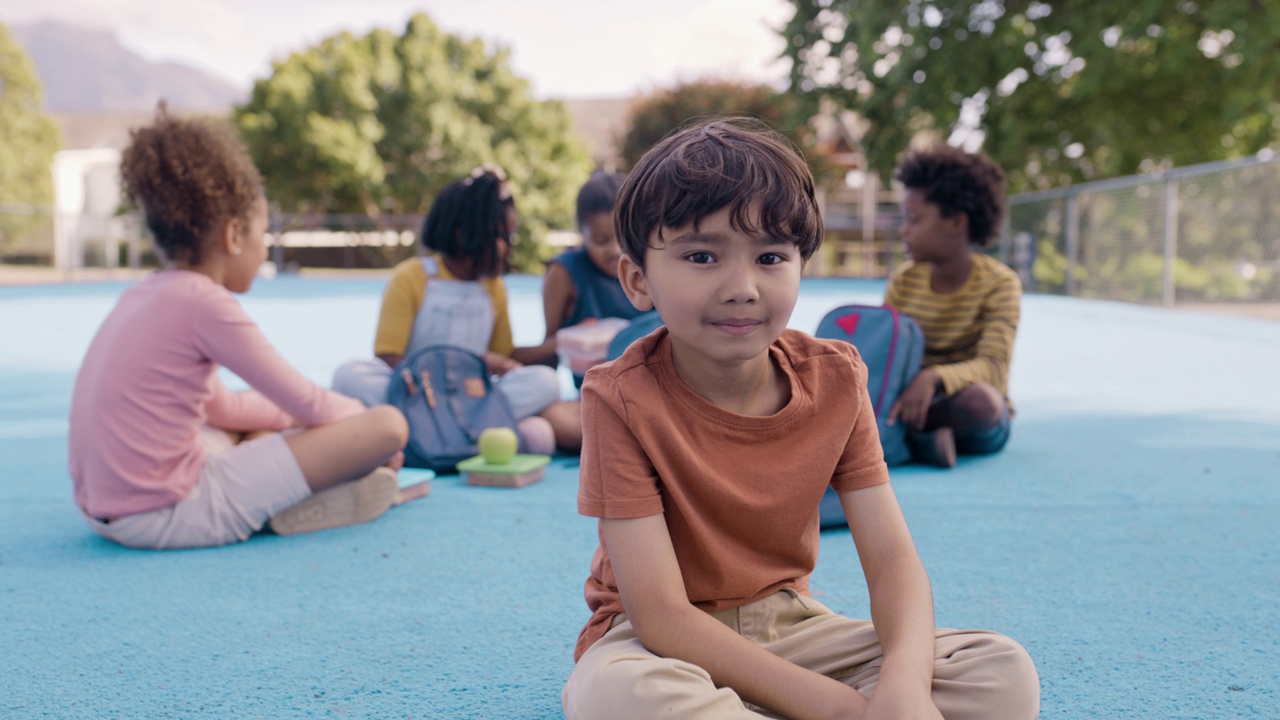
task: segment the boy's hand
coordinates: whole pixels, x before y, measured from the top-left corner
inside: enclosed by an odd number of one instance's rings
[[[928,687],[922,691],[918,688],[903,684],[895,683],[892,678],[886,678],[882,671],[881,678],[861,720],[943,720],[943,716],[933,702]]]
[[[928,413],[940,379],[934,368],[926,368],[919,372],[891,408],[886,423],[893,426],[899,418],[911,427],[921,431],[924,427]]]
[[[486,367],[491,375],[496,375],[500,376],[505,374],[511,370],[522,367],[521,363],[509,357],[493,352],[486,352],[483,357]]]

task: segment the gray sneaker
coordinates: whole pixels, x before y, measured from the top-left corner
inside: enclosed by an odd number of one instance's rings
[[[281,511],[270,519],[270,528],[279,535],[291,535],[362,523],[375,519],[384,513],[395,502],[398,486],[397,472],[385,467],[380,467],[364,477],[323,490],[300,502]]]

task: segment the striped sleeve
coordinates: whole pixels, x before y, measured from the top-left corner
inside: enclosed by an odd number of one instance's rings
[[[983,382],[998,388],[1007,395],[1008,380],[1015,336],[1020,317],[1021,286],[1017,275],[1011,272],[998,272],[993,274],[992,283],[983,289],[979,302],[979,333],[974,354],[970,359],[933,366],[940,378],[947,395],[951,395],[976,382]]]

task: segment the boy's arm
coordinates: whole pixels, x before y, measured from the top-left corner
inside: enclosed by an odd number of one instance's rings
[[[864,718],[926,718],[940,720],[942,716],[932,701],[931,688],[934,667],[935,625],[930,584],[891,486],[886,483],[840,494],[840,501],[853,536],[867,582],[873,623],[882,648],[884,658],[877,686]]]
[[[733,688],[742,699],[796,720],[827,718],[861,718],[868,700],[848,686],[770,654],[693,605],[687,600],[687,594],[663,514],[631,519],[602,519],[601,531],[625,610],[642,644],[656,655],[684,660],[705,669],[717,686]]]

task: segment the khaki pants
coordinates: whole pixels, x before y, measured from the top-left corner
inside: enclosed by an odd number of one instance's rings
[[[760,708],[745,704],[732,689],[716,687],[703,669],[688,662],[656,656],[642,646],[625,615],[618,616],[609,632],[585,652],[561,693],[567,720],[582,720],[669,717],[726,720],[777,717]],[[871,622],[838,616],[814,600],[786,590],[748,605],[711,615],[773,654],[848,684],[866,696],[873,695],[883,655]],[[1039,681],[1034,665],[1025,650],[1013,640],[994,632],[937,629],[932,699],[946,720],[1033,720],[1039,713]]]

